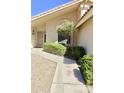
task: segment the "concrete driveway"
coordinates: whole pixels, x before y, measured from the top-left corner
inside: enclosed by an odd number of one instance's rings
[[[37,53],[32,53],[31,58],[31,84],[32,82],[31,87],[31,93],[50,93],[50,89],[52,84],[54,75],[55,73],[56,67],[56,63],[51,61],[44,58],[39,55],[35,54]]]

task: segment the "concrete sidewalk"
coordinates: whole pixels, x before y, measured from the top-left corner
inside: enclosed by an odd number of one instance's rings
[[[92,86],[87,86],[85,85],[83,80],[79,69],[77,63],[76,65],[76,61],[70,59],[55,55],[48,53],[42,51],[42,49],[34,49],[36,48],[32,49],[32,52],[42,56],[42,57],[47,58],[47,59],[52,61],[57,62],[57,66],[55,74],[51,88],[51,92],[49,93],[92,93]]]

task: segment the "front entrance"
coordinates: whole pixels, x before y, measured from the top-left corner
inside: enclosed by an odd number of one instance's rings
[[[39,31],[38,33],[37,31],[37,46],[35,47],[41,48],[43,45],[43,33]]]

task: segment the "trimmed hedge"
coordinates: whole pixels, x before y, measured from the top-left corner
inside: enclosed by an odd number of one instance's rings
[[[51,53],[57,55],[63,56],[64,55],[66,51],[66,47],[61,44],[57,43],[45,43],[43,47],[43,50],[46,52]]]
[[[75,56],[76,60],[79,60],[79,58],[83,57],[86,53],[85,49],[82,47],[78,46],[76,47],[72,47],[72,54]]]
[[[88,85],[93,85],[93,56],[91,55],[85,55],[81,58],[80,58],[79,62],[81,66],[81,68],[80,68],[84,78],[85,83]]]

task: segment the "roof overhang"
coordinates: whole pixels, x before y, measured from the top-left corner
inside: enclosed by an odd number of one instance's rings
[[[93,7],[83,16],[82,17],[79,21],[76,26],[76,28],[80,27],[80,25],[81,25],[85,22],[90,18],[93,16]]]
[[[82,0],[75,0],[77,1],[72,1],[68,3],[62,5],[58,7],[52,9],[46,12],[40,14],[33,17],[32,18],[31,20],[32,24],[33,25],[46,22],[48,20],[52,19],[53,18],[57,18],[55,17],[60,16],[73,11],[77,9],[78,9],[79,5],[84,1]]]

